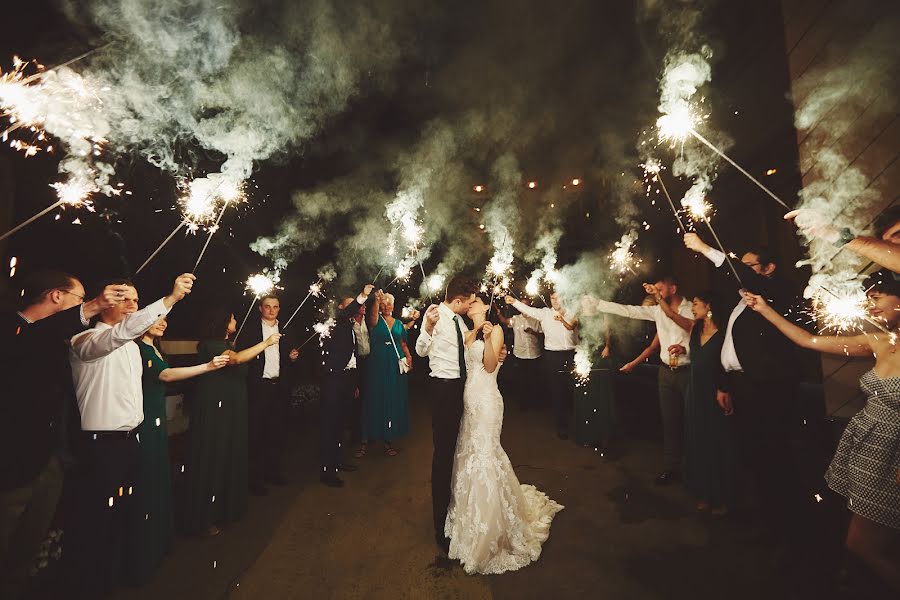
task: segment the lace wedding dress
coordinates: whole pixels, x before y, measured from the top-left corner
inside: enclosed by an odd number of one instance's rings
[[[457,442],[451,489],[453,493],[445,526],[445,535],[451,539],[449,557],[460,560],[467,573],[496,574],[520,569],[539,558],[542,546],[549,536],[550,525],[555,514],[564,508],[531,485],[520,484],[500,441],[503,418],[503,400],[497,385],[497,370],[489,374],[483,367],[484,342],[478,339],[467,349],[466,358],[468,376],[464,395],[464,410]]]

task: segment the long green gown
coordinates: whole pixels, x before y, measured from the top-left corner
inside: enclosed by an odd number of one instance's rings
[[[396,346],[396,351],[392,344],[386,321],[379,316],[378,324],[370,330],[370,345],[371,349],[365,374],[362,428],[363,439],[392,441],[407,435],[409,430],[408,391],[408,374],[401,375],[398,366],[398,355],[405,356],[399,342],[407,340],[407,332],[400,320],[396,318],[391,332]]]
[[[246,380],[247,365],[227,367],[207,374],[198,379],[190,408],[190,445],[185,523],[185,527],[189,532],[204,533],[213,525],[239,520],[246,513],[248,505],[248,414]],[[225,340],[202,340],[198,346],[198,362],[207,362],[231,347]]]
[[[137,339],[141,355],[143,370],[142,380],[144,421],[138,426],[139,444],[139,469],[135,484],[136,496],[132,511],[128,516],[125,556],[125,578],[128,583],[140,585],[149,581],[172,546],[174,538],[173,504],[171,463],[169,459],[168,438],[166,419],[165,384],[159,380],[159,374],[170,367],[157,353],[153,347]]]
[[[686,488],[699,500],[707,502],[713,507],[730,506],[734,499],[735,457],[733,435],[733,417],[725,415],[716,400],[718,376],[721,369],[721,351],[724,340],[724,331],[717,331],[705,344],[701,344],[702,323],[698,322],[691,336],[690,349],[691,369],[689,390],[686,399],[684,417],[684,480]]]
[[[593,364],[589,380],[584,384],[576,386],[574,393],[575,417],[575,442],[580,445],[587,445],[600,449],[607,448],[616,428],[615,395],[613,372],[616,367],[613,358],[603,358],[597,357]]]

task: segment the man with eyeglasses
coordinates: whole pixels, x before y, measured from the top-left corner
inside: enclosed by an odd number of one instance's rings
[[[103,310],[96,326],[71,338],[69,356],[81,423],[78,469],[75,474],[74,505],[67,516],[66,533],[65,574],[67,590],[75,597],[105,596],[111,592],[120,570],[126,519],[138,490],[134,489],[140,439],[135,433],[143,420],[142,358],[134,340],[170,311],[173,306],[191,292],[195,276],[186,272],[176,279],[171,293],[139,310],[138,292],[130,281],[120,280],[109,282],[124,287],[117,303]]]
[[[89,327],[89,320],[118,302],[125,290],[122,286],[108,286],[94,299],[84,302],[85,292],[81,282],[69,274],[49,270],[32,273],[25,281],[20,311],[0,314],[0,368],[4,369],[0,379],[5,387],[2,403],[4,421],[7,425],[0,441],[0,598],[18,598],[26,593],[28,574],[56,510],[63,482],[62,468],[56,455],[59,423],[66,391],[71,386],[65,361],[65,340]]]
[[[756,247],[743,254],[739,262],[734,262],[743,286],[727,324],[720,362],[726,375],[716,399],[725,411],[734,413],[744,460],[755,481],[763,516],[779,536],[788,535],[788,541],[797,541],[803,532],[797,531],[804,515],[803,491],[794,472],[790,447],[791,426],[796,420],[795,406],[799,392],[799,357],[796,347],[771,324],[754,311],[748,310],[743,297],[744,290],[763,296],[780,314],[789,315],[798,303],[798,297],[787,283],[780,278],[776,260],[765,247]],[[686,247],[703,255],[720,268],[727,258],[724,253],[708,245],[696,233],[687,233],[683,238]]]

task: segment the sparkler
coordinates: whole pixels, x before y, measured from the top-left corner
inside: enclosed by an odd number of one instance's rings
[[[196,271],[210,243],[213,236],[219,227],[219,223],[229,204],[239,202],[244,199],[244,181],[227,180],[222,174],[214,178],[219,180],[212,192],[206,196],[214,198],[216,202],[221,201],[222,207],[212,226],[209,227],[209,235],[196,261],[192,272]],[[200,191],[206,189],[215,182],[213,177],[191,181],[189,193],[191,197],[196,197],[195,194],[199,195]],[[206,200],[199,202],[189,200],[185,205],[186,211],[190,202],[193,212],[187,212],[186,216],[196,216],[204,214],[208,209]],[[195,193],[195,187],[199,189]]]
[[[65,204],[72,206],[78,206],[83,203],[83,199],[74,193],[66,193],[56,202],[42,210],[6,232],[0,236],[0,241],[12,235],[44,215]]]
[[[610,255],[610,263],[612,268],[623,274],[628,271],[637,276],[637,273],[631,265],[635,258],[631,248],[637,235],[633,232],[623,234],[621,240],[615,242],[615,248]],[[640,260],[638,259],[634,266],[640,266]]]
[[[325,321],[314,324],[313,328],[314,332],[297,348],[298,350],[305,346],[311,340],[318,335],[321,343],[326,338],[330,337],[332,330],[337,322],[332,318],[330,318]]]
[[[575,353],[573,373],[576,379],[576,386],[584,385],[589,381],[592,365],[588,350],[581,346],[578,346]]]
[[[664,183],[661,173],[663,167],[657,159],[649,158],[642,166],[645,171],[645,179],[649,178],[659,183],[662,190],[675,217],[682,232],[687,231],[683,223],[671,197]]]
[[[897,338],[897,333],[889,330],[870,315],[868,309],[870,302],[864,291],[855,287],[846,290],[841,293],[836,293],[821,285],[819,289],[825,292],[830,296],[825,298],[822,294],[816,294],[813,299],[811,314],[822,326],[821,331],[830,331],[840,334],[846,334],[856,331],[864,331],[863,322],[867,322],[889,336],[889,341],[892,346],[896,346]]]
[[[309,286],[309,290],[307,295],[295,310],[285,324],[283,328],[286,328],[306,302],[311,296],[320,297],[322,292],[322,285],[324,277],[320,273],[320,279]]]
[[[791,211],[791,208],[775,194],[727,155],[713,144],[696,130],[696,126],[702,118],[694,113],[687,103],[680,103],[674,110],[659,117],[656,124],[659,132],[659,138],[664,141],[679,142],[683,144],[689,134],[712,150],[719,156],[730,164],[768,195],[786,209]]]
[[[259,298],[264,295],[271,293],[274,290],[280,276],[276,273],[270,276],[264,273],[251,275],[247,280],[245,286],[247,290],[253,292],[254,298],[250,305],[246,314],[235,336],[235,341],[237,340],[254,306]]]
[[[135,272],[135,275],[139,274],[177,233],[181,228],[188,224],[188,221],[182,220],[163,242],[158,246]]]

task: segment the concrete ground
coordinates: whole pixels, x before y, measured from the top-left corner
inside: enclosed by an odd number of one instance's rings
[[[251,499],[249,516],[212,539],[180,538],[153,582],[139,590],[121,590],[118,599],[201,598],[469,598],[473,599],[568,598],[788,598],[782,583],[784,557],[775,553],[756,527],[740,519],[715,520],[695,513],[690,499],[679,486],[660,488],[652,485],[661,454],[652,419],[631,418],[620,458],[610,461],[593,451],[556,439],[549,411],[522,412],[508,405],[502,441],[521,481],[534,484],[566,507],[556,518],[539,561],[520,571],[499,576],[470,576],[440,553],[433,541],[430,498],[430,410],[423,393],[411,390],[411,435],[396,445],[403,450],[397,457],[385,457],[377,446],[358,462],[360,471],[341,475],[347,484],[341,489],[326,488],[317,481],[315,414],[309,414],[295,429],[287,463],[291,485],[272,489],[268,497]],[[642,399],[643,406],[630,406],[633,413],[655,414],[650,400]]]

